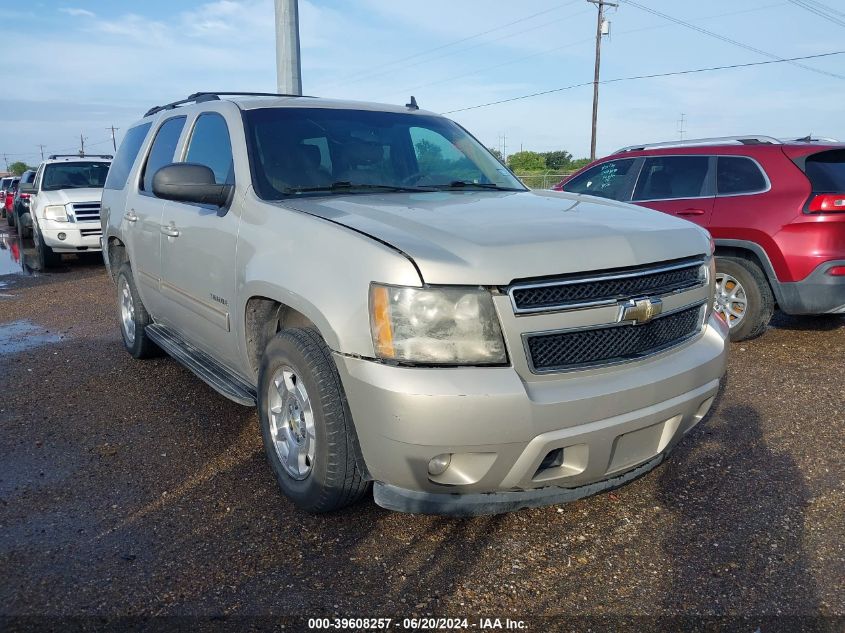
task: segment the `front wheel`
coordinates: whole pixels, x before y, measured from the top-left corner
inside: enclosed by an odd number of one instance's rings
[[[730,341],[740,341],[750,339],[760,335],[765,331],[774,311],[774,298],[770,287],[762,270],[754,261],[741,257],[717,256],[716,263],[716,283],[714,303],[714,310],[722,315],[730,329]]]
[[[267,346],[260,366],[258,398],[260,427],[267,456],[280,488],[297,506],[309,512],[330,512],[354,503],[366,492],[368,485],[356,466],[353,444],[354,433],[351,416],[339,376],[330,352],[319,333],[312,329],[293,328],[280,332]]]
[[[44,271],[50,268],[54,268],[61,263],[61,255],[54,252],[52,248],[45,243],[36,224],[33,229],[33,238],[35,245],[40,270]]]

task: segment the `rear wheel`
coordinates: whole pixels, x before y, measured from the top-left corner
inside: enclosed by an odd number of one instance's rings
[[[746,340],[760,335],[765,331],[774,311],[774,297],[763,272],[755,262],[744,257],[716,256],[716,285],[714,303],[714,310],[722,315],[730,327],[730,340],[735,341]]]
[[[21,238],[30,238],[32,235],[32,231],[31,226],[27,226],[31,221],[31,216],[28,212],[24,212],[17,215],[16,221],[18,233]]]
[[[259,418],[266,454],[279,485],[287,496],[299,507],[310,512],[327,512],[342,508],[355,502],[366,492],[368,485],[357,468],[354,453],[352,420],[338,372],[328,348],[319,333],[312,329],[292,328],[281,332],[270,341],[263,356],[259,373]]]

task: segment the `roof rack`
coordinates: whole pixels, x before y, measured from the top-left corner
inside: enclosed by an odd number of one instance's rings
[[[93,154],[77,153],[75,154],[57,154],[49,155],[48,159],[52,160],[60,158],[94,158],[113,159],[113,155],[102,154]]]
[[[771,136],[757,135],[743,135],[741,136],[732,136],[681,140],[628,146],[617,150],[614,154],[653,148],[662,148],[683,147],[705,145],[717,145],[735,143],[747,145],[766,144],[772,144],[779,145],[783,142]]]
[[[144,117],[150,116],[159,112],[176,108],[181,105],[219,100],[221,96],[256,96],[279,97],[292,97],[315,98],[309,95],[300,95],[280,93],[252,92],[198,92],[190,95],[185,99],[172,102],[164,105],[151,108],[144,114]]]

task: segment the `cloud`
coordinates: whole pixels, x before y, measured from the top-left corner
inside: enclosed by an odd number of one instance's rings
[[[60,8],[59,11],[66,14],[76,17],[83,17],[92,18],[96,17],[96,14],[88,10],[80,8]]]

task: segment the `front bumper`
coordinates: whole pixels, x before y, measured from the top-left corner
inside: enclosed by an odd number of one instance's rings
[[[561,502],[622,484],[653,466],[710,410],[726,367],[726,325],[712,316],[701,335],[686,345],[644,360],[601,370],[561,374],[559,380],[524,381],[513,367],[428,369],[398,367],[335,354],[357,432],[362,456],[371,477],[376,481],[375,500],[386,507],[407,511],[471,514],[509,511],[514,508]],[[429,460],[444,453],[452,454],[450,466],[441,475],[429,475]]]
[[[845,276],[837,276],[829,275],[828,271],[832,268],[845,266],[845,260],[824,262],[802,281],[779,283],[780,294],[778,306],[783,312],[793,315],[812,314],[845,314]]]
[[[100,251],[100,244],[101,230],[99,224],[95,223],[78,224],[74,223],[68,223],[57,227],[57,223],[47,221],[48,226],[40,227],[42,220],[39,220],[40,232],[45,244],[49,246],[56,252],[69,253],[83,251]],[[64,234],[64,239],[59,239],[59,234]]]

